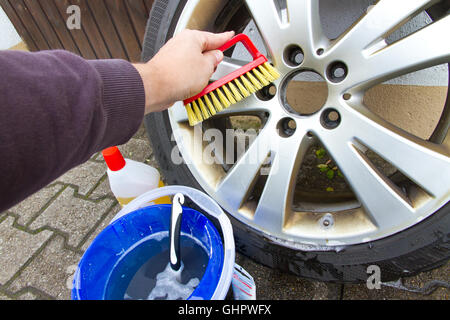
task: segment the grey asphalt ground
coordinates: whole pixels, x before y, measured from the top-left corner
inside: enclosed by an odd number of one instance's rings
[[[100,154],[96,154],[86,163],[72,170],[42,190],[6,212],[0,213],[0,300],[19,299],[25,300],[42,299],[54,299],[61,300],[70,299],[70,291],[73,274],[83,253],[98,233],[104,228],[120,209],[115,199],[110,191],[106,175],[106,167]],[[333,300],[348,299],[439,299],[448,300],[450,291],[440,287],[428,296],[385,287],[378,290],[368,290],[365,284],[353,285],[329,284],[302,279],[292,275],[281,273],[258,264],[237,253],[236,262],[246,269],[255,279],[258,299]],[[142,127],[134,138],[125,145],[120,147],[125,157],[158,167],[144,131]],[[428,280],[436,279],[448,281],[450,277],[450,265],[403,280],[407,286],[423,287]]]

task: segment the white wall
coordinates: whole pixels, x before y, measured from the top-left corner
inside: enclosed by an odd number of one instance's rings
[[[11,23],[9,19],[1,7],[0,8],[0,50],[8,49],[16,45],[22,41],[22,40]]]

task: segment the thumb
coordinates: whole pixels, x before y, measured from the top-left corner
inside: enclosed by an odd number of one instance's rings
[[[203,55],[211,65],[212,67],[212,69],[214,69],[222,62],[224,55],[222,51],[218,50],[212,50],[204,53]]]
[[[226,32],[218,34],[206,32],[202,32],[203,39],[202,40],[202,44],[201,46],[203,51],[207,51],[216,49],[223,45],[224,44],[234,36],[234,31],[228,31],[230,32]]]

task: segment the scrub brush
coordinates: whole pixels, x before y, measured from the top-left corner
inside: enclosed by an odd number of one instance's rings
[[[253,57],[253,61],[218,80],[210,84],[200,93],[184,101],[190,126],[193,126],[213,116],[234,104],[240,101],[261,89],[277,79],[281,76],[276,69],[269,63],[267,58],[259,52],[246,34],[238,34],[217,50],[225,51],[239,42],[241,42]]]

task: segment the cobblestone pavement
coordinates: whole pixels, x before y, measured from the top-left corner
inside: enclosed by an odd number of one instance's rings
[[[100,154],[96,154],[86,163],[72,170],[42,190],[6,212],[0,213],[0,300],[13,299],[70,299],[70,290],[72,278],[77,265],[83,253],[98,233],[104,228],[120,209],[109,188],[105,171],[106,167]],[[449,299],[449,290],[441,288],[436,290],[433,294],[425,296],[384,287],[380,290],[368,290],[365,285],[335,285],[309,281],[287,274],[283,274],[260,265],[238,254],[237,262],[250,272],[256,281],[258,299],[444,299]],[[145,135],[145,131],[142,127],[134,138],[120,148],[126,157],[158,167]],[[450,268],[448,264],[442,268],[405,280],[407,284],[422,287],[426,281],[433,279],[449,280]]]

